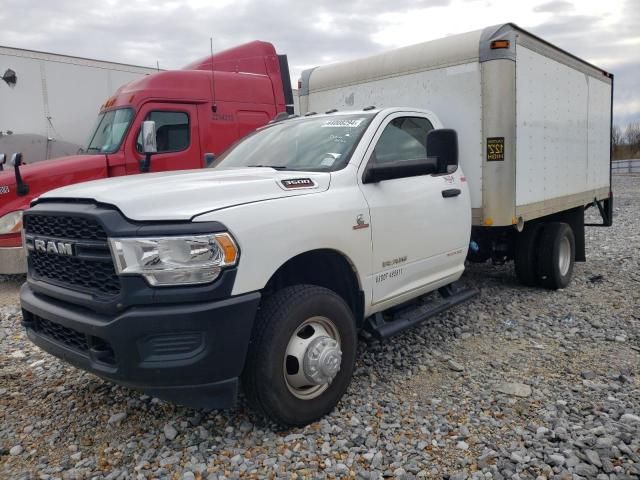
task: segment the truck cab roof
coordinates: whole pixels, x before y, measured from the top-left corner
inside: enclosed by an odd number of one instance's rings
[[[134,104],[139,104],[149,99],[158,98],[174,100],[184,100],[190,102],[206,102],[212,100],[212,86],[215,87],[215,100],[268,104],[273,102],[273,88],[269,76],[263,74],[226,72],[214,72],[203,70],[177,70],[161,72],[139,79],[120,88],[109,103],[109,107],[118,107]],[[252,98],[247,99],[249,91]],[[250,87],[248,91],[245,87]]]
[[[391,114],[398,113],[413,113],[426,116],[431,120],[435,128],[441,128],[441,124],[440,120],[436,114],[430,110],[411,107],[388,107],[380,108],[373,106],[361,109],[345,110],[340,111],[336,109],[331,109],[323,113],[317,112],[310,112],[304,115],[292,115],[279,119],[275,119],[268,124],[256,130],[258,131],[283,122],[291,122],[304,121],[309,119],[326,118],[331,118],[356,115],[360,114],[368,116],[376,116],[380,115],[382,119]]]

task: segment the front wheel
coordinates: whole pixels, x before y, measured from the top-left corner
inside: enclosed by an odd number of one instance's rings
[[[353,314],[343,299],[331,290],[313,285],[297,285],[282,289],[264,301],[256,318],[242,380],[246,397],[253,408],[271,420],[284,427],[305,425],[318,419],[332,410],[345,392],[350,382],[354,366],[357,343],[357,335]]]

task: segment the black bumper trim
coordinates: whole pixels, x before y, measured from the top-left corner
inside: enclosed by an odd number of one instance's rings
[[[234,404],[238,386],[238,379],[243,369],[254,319],[262,295],[256,292],[216,301],[131,308],[119,315],[109,317],[98,315],[85,309],[38,294],[25,283],[20,294],[27,335],[33,342],[44,350],[77,367],[119,384],[168,400],[188,406],[200,408],[225,408]],[[87,336],[89,345],[102,341],[112,349],[113,355],[108,362],[94,352],[73,348],[56,338],[49,337],[41,330],[35,329],[31,319],[35,316]],[[174,343],[166,341],[173,336],[177,339]],[[192,343],[192,352],[185,351]]]

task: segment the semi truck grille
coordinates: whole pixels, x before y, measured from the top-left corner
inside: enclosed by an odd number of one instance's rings
[[[63,326],[45,319],[39,316],[32,314],[32,324],[35,331],[41,335],[57,342],[61,343],[74,350],[82,352],[87,352],[89,347],[86,335],[85,335],[80,332]]]
[[[121,284],[115,270],[107,241],[107,233],[98,222],[90,218],[27,213],[24,217],[24,227],[27,238],[27,243],[31,245],[28,258],[29,270],[34,279],[50,283],[62,287],[80,291],[103,297],[115,297],[121,292]],[[52,248],[35,248],[34,245],[37,241],[41,242],[71,245],[71,254]]]
[[[107,235],[103,228],[95,221],[88,219],[76,217],[64,217],[48,215],[27,215],[24,219],[24,227],[27,232],[36,235],[48,237],[65,238],[81,240],[98,240],[107,241]]]

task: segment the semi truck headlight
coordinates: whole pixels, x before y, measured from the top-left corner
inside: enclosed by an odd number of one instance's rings
[[[0,218],[0,235],[5,234],[10,234],[19,233],[22,228],[22,210],[19,210],[8,213]]]
[[[238,249],[231,235],[227,233],[218,234],[147,238],[113,238],[109,240],[118,275],[141,274],[152,286],[184,285],[208,283],[216,279],[223,267],[236,265],[238,257]]]

